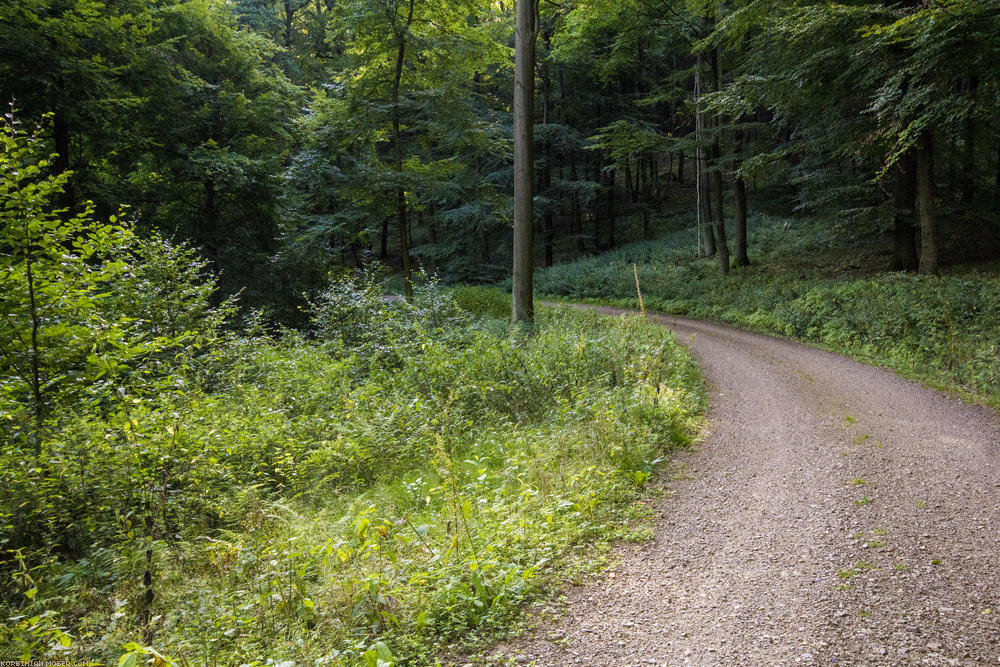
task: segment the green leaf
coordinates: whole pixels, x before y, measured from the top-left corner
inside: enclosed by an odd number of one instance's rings
[[[356,532],[359,539],[363,541],[364,540],[370,525],[370,519],[367,517],[361,517],[356,524]]]

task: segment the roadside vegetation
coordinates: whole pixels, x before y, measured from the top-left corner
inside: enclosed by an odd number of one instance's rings
[[[592,570],[610,540],[645,535],[643,505],[634,504],[667,451],[690,441],[703,402],[696,367],[665,330],[642,321],[560,311],[541,313],[533,333],[508,330],[509,298],[481,287],[447,291],[430,278],[416,285],[413,302],[387,300],[376,274],[345,272],[312,302],[305,330],[266,330],[259,317],[237,322],[232,302],[212,305],[216,281],[191,249],[158,236],[140,240],[121,219],[99,224],[87,212],[65,220],[48,206],[66,181],[54,176],[26,185],[46,163],[33,161],[31,139],[13,131],[3,136],[4,237],[3,346],[0,358],[0,529],[0,656],[23,659],[86,659],[111,664],[433,664],[442,652],[509,629],[524,603],[549,591],[564,578]]]
[[[754,264],[722,277],[712,262],[694,257],[695,236],[692,230],[677,231],[654,241],[635,243],[608,253],[543,269],[535,280],[540,295],[638,308],[633,267],[636,263],[646,308],[660,312],[718,321],[753,330],[800,340],[892,369],[936,387],[954,390],[997,406],[1000,402],[1000,267],[996,264],[954,265],[937,277],[876,270],[887,263],[878,238],[853,239],[837,234],[832,221],[816,218],[808,219],[762,215],[751,218],[749,240]]]

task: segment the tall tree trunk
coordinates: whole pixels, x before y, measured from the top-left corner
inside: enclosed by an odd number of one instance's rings
[[[592,228],[594,246],[596,251],[600,251],[604,249],[601,237],[600,195],[598,193],[589,212],[593,223]],[[588,152],[586,164],[590,172],[590,181],[595,184],[599,184],[603,185],[604,179],[599,166],[596,161],[591,159],[590,152]]]
[[[701,218],[702,239],[705,258],[714,258],[717,252],[715,235],[713,229],[713,207],[711,203],[709,180],[707,175],[703,171],[700,177],[700,184],[699,188],[702,213]]]
[[[577,238],[577,249],[580,254],[584,254],[586,251],[583,226],[583,216],[581,199],[577,188],[579,184],[577,167],[575,157],[575,150],[571,147],[569,151],[570,165],[570,178],[574,185],[572,196],[571,205],[572,226]]]
[[[531,326],[533,322],[533,263],[534,259],[533,218],[533,175],[534,167],[533,138],[535,71],[535,51],[538,28],[537,20],[538,0],[517,0],[516,7],[514,99],[513,103],[514,129],[513,273],[512,278],[512,323]]]
[[[976,197],[977,181],[979,174],[976,163],[976,135],[977,123],[973,115],[969,114],[965,121],[964,135],[965,145],[964,149],[962,182],[960,191],[961,203],[967,207]],[[978,78],[972,75],[969,80],[969,94],[973,102],[978,86]]]
[[[294,10],[292,6],[292,0],[284,0],[283,4],[284,8],[284,44],[286,48],[290,50],[292,45],[292,29],[294,14]]]
[[[608,170],[607,210],[608,226],[609,230],[608,235],[608,247],[612,249],[616,247],[616,171],[613,169]]]
[[[911,271],[918,268],[918,263],[914,217],[916,210],[916,167],[914,149],[909,149],[900,159],[897,165],[894,189],[893,240],[893,257],[890,268],[896,271]]]
[[[640,190],[642,194],[642,198],[645,203],[649,204],[652,200],[651,184],[654,182],[653,177],[653,162],[649,159],[644,159],[642,162],[643,168],[640,175],[641,177],[641,181]]]
[[[409,0],[408,15],[404,28],[397,33],[398,41],[397,57],[392,90],[392,130],[395,158],[396,177],[401,180],[403,169],[403,153],[400,116],[400,93],[406,50],[406,37],[413,20],[415,0]],[[405,300],[412,301],[413,297],[406,201],[404,188],[399,183],[396,190],[397,220]]]
[[[736,244],[736,266],[749,266],[751,263],[748,256],[747,241],[747,202],[746,185],[742,176],[735,174],[733,187],[734,193],[734,208]]]
[[[916,160],[917,202],[920,220],[921,242],[921,252],[919,262],[919,273],[924,274],[935,274],[938,268],[937,225],[934,197],[934,188],[933,145],[930,131],[925,131],[918,142]]]
[[[630,201],[635,202],[635,192],[632,181],[632,173],[631,158],[626,158],[625,169],[626,190],[629,196]]]
[[[741,165],[740,161],[734,161],[733,168],[734,218],[736,242],[736,266],[749,266],[751,263],[748,256],[747,243],[747,195],[745,179],[737,172]],[[736,151],[741,154],[743,146],[744,135],[742,131],[737,133],[736,140]]]
[[[962,158],[962,185],[960,193],[962,198],[962,205],[969,206],[976,198],[976,180],[979,175],[979,170],[976,165],[976,120],[970,115],[965,121],[965,154]]]
[[[696,102],[695,117],[695,135],[697,144],[696,153],[696,184],[698,209],[697,213],[699,226],[702,237],[702,244],[705,257],[710,258],[714,257],[716,253],[715,236],[712,229],[712,220],[710,191],[708,177],[706,170],[706,152],[702,144],[704,124],[704,114],[700,109],[701,85],[701,72],[702,62],[700,54],[697,59],[695,74],[695,98]]]
[[[217,194],[214,180],[210,178],[203,181],[203,212],[206,230],[203,240],[204,245],[212,260],[216,262],[220,262],[221,248],[220,240],[224,231],[219,228],[217,198]]]
[[[728,274],[730,267],[730,261],[725,222],[724,211],[720,137],[722,129],[722,122],[720,114],[716,114],[713,123],[715,130],[711,147],[712,159],[715,168],[711,175],[712,187],[714,199],[714,216],[717,239],[717,249],[720,269],[723,274]],[[714,91],[719,92],[721,88],[720,55],[720,50],[717,46],[712,52],[711,62]]]
[[[684,155],[683,151],[678,153],[678,164],[677,175],[676,180],[679,185],[684,185],[685,176],[684,178],[685,155]]]
[[[730,261],[724,215],[723,200],[723,184],[720,170],[716,169],[711,175],[711,188],[713,200],[713,216],[716,235],[716,248],[720,269],[723,274],[728,274]]]
[[[53,116],[53,137],[56,156],[53,164],[53,168],[56,174],[63,174],[71,169],[70,152],[70,130],[64,112],[58,110]],[[62,208],[67,209],[67,217],[74,204],[74,198],[72,178],[65,185],[62,193],[59,197],[58,205]]]
[[[388,246],[389,224],[389,217],[384,217],[382,221],[381,232],[379,258],[381,260],[386,260],[388,256]]]

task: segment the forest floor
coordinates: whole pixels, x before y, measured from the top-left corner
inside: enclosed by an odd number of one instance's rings
[[[888,664],[1000,665],[1000,557],[996,537],[1000,524],[1000,420],[990,408],[965,404],[883,370],[796,343],[707,323],[666,316],[650,316],[671,328],[702,365],[713,392],[708,431],[697,449],[675,458],[673,479],[667,480],[651,542],[623,548],[618,565],[590,584],[569,588],[554,617],[540,616],[535,632],[500,646],[479,661],[543,665],[818,664],[859,665]]]

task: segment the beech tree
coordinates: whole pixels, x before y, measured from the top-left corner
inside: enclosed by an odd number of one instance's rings
[[[516,9],[514,98],[513,106],[514,120],[514,201],[513,284],[512,323],[531,325],[534,315],[533,307],[534,233],[534,133],[535,49],[538,33],[539,0],[517,0]]]

